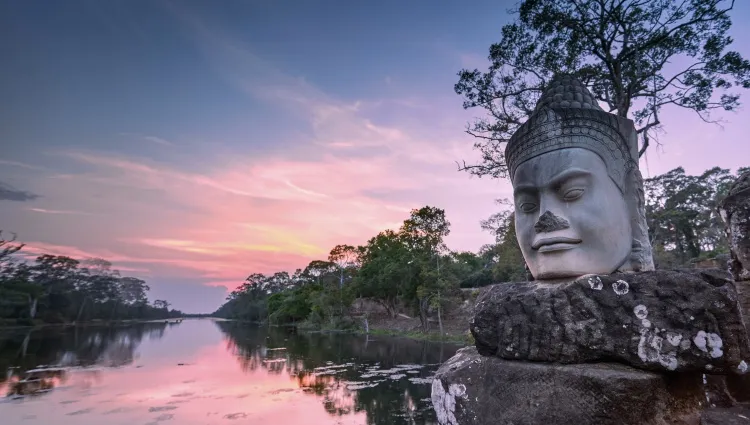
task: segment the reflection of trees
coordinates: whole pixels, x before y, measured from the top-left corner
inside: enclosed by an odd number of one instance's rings
[[[388,379],[387,375],[374,375],[365,369],[377,364],[379,370],[392,369],[400,365],[409,364],[432,365],[406,377],[427,377],[433,373],[437,366],[455,353],[456,347],[426,341],[381,337],[373,340],[364,336],[332,333],[297,333],[294,328],[273,327],[265,328],[233,322],[216,322],[227,338],[227,347],[236,357],[245,372],[261,369],[274,374],[288,374],[304,392],[321,397],[326,411],[337,416],[363,411],[367,413],[368,424],[425,424],[434,422],[434,416],[430,404],[430,385],[412,383],[407,379]],[[352,363],[347,367],[338,367],[348,363]],[[405,373],[394,370],[393,374]]]
[[[45,328],[20,332],[12,332],[0,333],[0,371],[9,371],[0,375],[0,389],[4,381],[9,380],[7,387],[10,394],[26,395],[46,391],[65,381],[67,367],[101,365],[109,367],[124,366],[133,362],[136,350],[145,335],[150,339],[162,337],[167,323],[139,323],[120,327],[85,327]],[[40,365],[54,365],[54,367],[40,367]]]

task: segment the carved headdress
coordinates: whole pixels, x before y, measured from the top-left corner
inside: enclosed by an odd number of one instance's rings
[[[609,175],[623,194],[630,209],[633,243],[631,261],[620,270],[653,270],[652,253],[645,216],[645,203],[642,178],[638,166],[637,134],[632,120],[605,112],[588,89],[573,76],[562,74],[556,76],[544,91],[529,119],[512,135],[505,149],[505,156],[512,182],[517,166],[534,157],[559,149],[582,148],[594,152],[604,161]]]
[[[594,97],[582,83],[570,75],[557,75],[543,93],[529,119],[515,132],[506,146],[505,155],[512,181],[517,165],[531,158],[554,150],[570,148],[583,148],[597,153],[605,163],[609,174],[621,191],[625,192],[625,176],[634,168],[638,169],[637,135],[632,121],[606,112],[600,107]]]

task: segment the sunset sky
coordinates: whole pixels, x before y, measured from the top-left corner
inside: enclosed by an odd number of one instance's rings
[[[481,111],[462,111],[462,99],[452,91],[461,67],[486,69],[488,46],[500,38],[499,29],[512,18],[506,12],[516,1],[435,2],[431,1],[172,1],[31,0],[0,3],[0,230],[16,232],[29,251],[108,259],[124,274],[145,278],[152,288],[151,298],[165,298],[186,312],[212,312],[249,273],[301,269],[312,259],[322,259],[338,243],[360,245],[383,229],[398,227],[412,209],[427,205],[444,208],[452,226],[447,245],[454,250],[476,250],[493,239],[479,228],[479,221],[496,211],[495,198],[509,197],[510,185],[505,181],[472,178],[456,169],[455,160],[475,160],[471,137],[463,133],[466,122]],[[641,160],[642,171],[647,178],[681,165],[694,174],[716,165],[732,169],[750,165],[750,116],[746,107],[735,113],[722,113],[723,127],[703,123],[690,111],[664,110],[662,144]],[[750,33],[738,31],[750,13],[750,2],[738,2],[733,13],[733,48],[750,58]]]

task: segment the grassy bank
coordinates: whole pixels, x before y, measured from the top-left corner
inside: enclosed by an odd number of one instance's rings
[[[462,323],[446,327],[442,336],[437,330],[429,332],[423,332],[420,325],[415,326],[414,319],[382,319],[375,318],[370,321],[369,334],[373,336],[391,336],[408,338],[417,340],[440,341],[464,345],[474,344],[473,338],[469,331],[464,327]],[[352,322],[320,325],[307,322],[301,322],[294,324],[278,325],[281,326],[294,326],[299,330],[305,332],[344,332],[364,335],[366,333],[364,329],[360,324]]]
[[[463,318],[445,323],[444,335],[442,335],[436,330],[426,333],[421,330],[421,326],[414,324],[419,323],[419,319],[393,319],[375,317],[370,321],[369,334],[373,336],[386,336],[401,337],[410,339],[452,343],[462,345],[470,345],[474,344],[473,338],[465,325]],[[367,332],[356,322],[342,322],[321,324],[307,322],[285,323],[271,323],[270,326],[281,327],[293,327],[302,332],[315,333],[349,333],[363,335]],[[224,319],[255,326],[269,326],[268,322],[263,322],[233,319]]]
[[[464,345],[470,345],[474,343],[473,337],[470,333],[462,334],[455,334],[449,333],[442,335],[438,332],[431,332],[425,333],[421,331],[406,331],[390,329],[376,328],[370,328],[370,335],[378,335],[402,337],[418,340],[423,340],[439,342],[446,342]],[[366,333],[362,330],[357,333],[364,334]]]

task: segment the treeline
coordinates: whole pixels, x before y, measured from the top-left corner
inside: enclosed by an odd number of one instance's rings
[[[144,280],[133,277],[123,276],[106,259],[94,258],[81,261],[65,256],[42,254],[29,263],[22,254],[23,244],[16,242],[16,238],[5,239],[0,231],[0,325],[31,325],[37,323],[77,323],[95,320],[109,321],[113,320],[160,319],[183,316],[180,311],[169,309],[170,304],[164,300],[156,300],[150,305],[147,294],[150,289]]]
[[[495,235],[495,242],[484,246],[477,252],[453,252],[447,249],[443,241],[451,230],[443,209],[428,206],[414,210],[397,231],[386,230],[373,237],[363,246],[338,245],[332,249],[327,259],[314,261],[293,273],[279,272],[272,275],[254,274],[228,296],[227,301],[214,314],[220,317],[274,323],[305,323],[318,326],[342,327],[352,323],[351,306],[356,300],[365,299],[378,303],[393,317],[400,312],[420,316],[424,332],[429,330],[433,321],[442,328],[442,312],[461,298],[459,289],[484,286],[493,283],[527,279],[526,267],[516,240],[511,200],[497,200],[502,210],[480,223],[481,227]],[[657,268],[692,267],[699,260],[720,257],[728,252],[722,223],[715,207],[736,177],[728,170],[715,167],[698,176],[686,175],[684,169],[678,168],[645,181],[648,223]],[[750,168],[738,169],[737,175]]]
[[[438,326],[442,326],[442,309],[459,295],[459,287],[472,279],[478,279],[487,269],[490,260],[469,252],[451,252],[445,247],[444,240],[451,230],[443,209],[426,206],[413,210],[398,231],[386,230],[373,237],[363,246],[338,245],[332,249],[327,259],[314,261],[290,275],[286,272],[279,272],[272,275],[251,274],[243,284],[229,295],[226,303],[214,313],[220,317],[276,323],[306,322],[318,326],[343,327],[355,320],[350,315],[350,307],[356,299],[366,299],[379,303],[388,314],[395,317],[399,311],[419,315],[424,331],[430,330],[430,316],[436,316]]]

